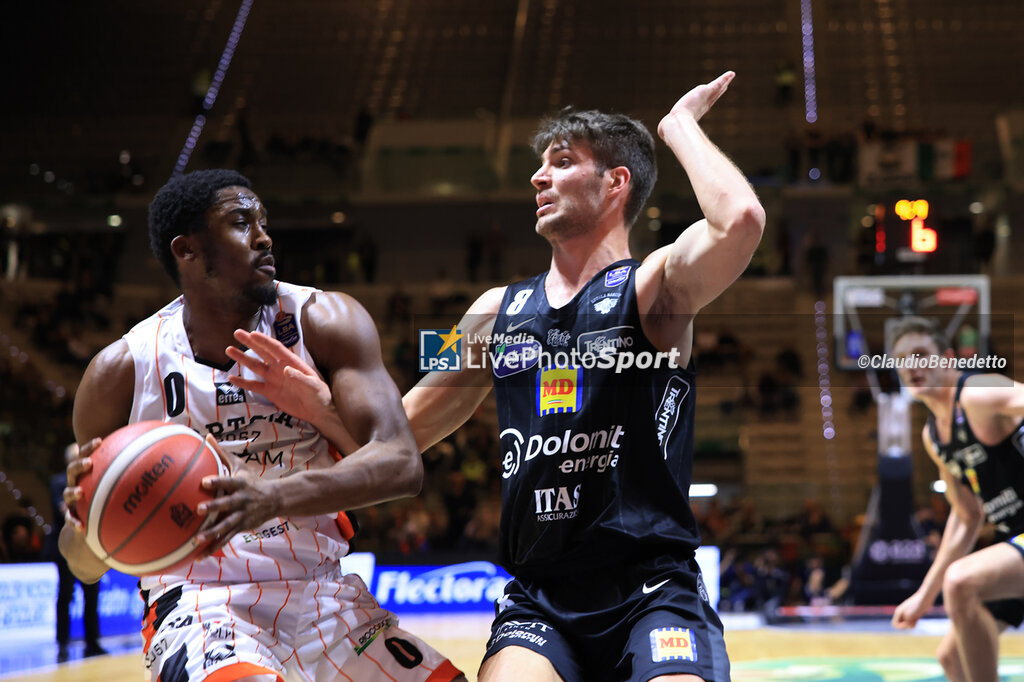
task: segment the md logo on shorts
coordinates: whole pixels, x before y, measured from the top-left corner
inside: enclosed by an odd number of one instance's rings
[[[571,413],[579,411],[581,403],[583,368],[568,367],[570,368],[552,368],[540,369],[537,374],[537,410],[539,416],[560,413]]]
[[[441,329],[419,329],[419,371],[423,372],[438,371],[461,371],[461,339],[463,335],[454,325],[450,331]]]
[[[653,662],[676,660],[697,661],[696,647],[691,629],[678,627],[667,627],[650,631],[650,638]]]

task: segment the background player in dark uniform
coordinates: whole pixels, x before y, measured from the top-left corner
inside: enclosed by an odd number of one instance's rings
[[[940,644],[938,657],[950,681],[997,681],[998,634],[1009,625],[1018,626],[1024,619],[1024,469],[1024,386],[1000,374],[968,374],[955,369],[937,367],[933,369],[900,369],[902,384],[932,412],[921,434],[927,452],[938,466],[952,510],[935,558],[920,588],[897,608],[892,620],[896,628],[911,628],[933,604],[941,589],[953,627]],[[930,320],[908,316],[894,331],[893,357],[954,357],[949,343]],[[972,553],[985,517],[995,526],[1000,542]]]
[[[743,175],[705,136],[698,124],[735,76],[729,72],[686,93],[662,120],[658,130],[688,174],[705,219],[693,224],[672,244],[653,253],[641,264],[629,256],[628,235],[655,182],[654,140],[642,124],[626,117],[592,111],[570,112],[544,123],[534,142],[543,163],[531,180],[537,191],[537,232],[552,244],[551,270],[530,280],[484,293],[470,308],[459,327],[464,338],[462,371],[429,373],[403,400],[419,445],[425,449],[463,425],[486,396],[493,372],[504,453],[501,561],[515,577],[500,600],[480,680],[729,680],[729,668],[720,621],[711,609],[693,557],[700,538],[688,501],[692,459],[694,376],[690,362],[694,316],[744,271],[764,231],[764,211]],[[238,338],[269,362],[268,367],[252,366],[266,381],[239,384],[269,395],[283,410],[306,417],[328,434],[337,419],[324,385],[269,338],[239,332]],[[621,373],[602,365],[622,357],[636,361]]]

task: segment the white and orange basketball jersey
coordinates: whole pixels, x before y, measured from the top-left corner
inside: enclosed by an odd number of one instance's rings
[[[183,323],[184,300],[180,297],[133,328],[124,337],[134,358],[135,384],[131,421],[154,419],[181,423],[203,434],[211,433],[230,456],[235,471],[245,469],[262,478],[277,478],[303,470],[329,467],[338,460],[338,452],[309,424],[279,410],[263,396],[233,386],[228,379],[233,375],[255,376],[237,364],[219,368],[194,356]],[[151,576],[142,579],[142,587],[158,595],[167,585],[185,582],[250,582],[300,579],[324,572],[347,552],[351,528],[343,514],[337,518],[328,516],[276,518],[235,536],[217,555],[194,563],[180,573]],[[278,339],[311,366],[316,366],[304,345],[300,319],[302,308],[317,289],[277,282],[278,302],[263,307],[256,330]]]

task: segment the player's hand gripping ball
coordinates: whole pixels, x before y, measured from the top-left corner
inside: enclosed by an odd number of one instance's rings
[[[190,562],[205,549],[194,542],[196,534],[216,521],[216,515],[201,516],[196,512],[197,504],[214,498],[214,493],[203,488],[202,481],[207,476],[228,475],[227,469],[202,436],[186,426],[161,421],[143,421],[120,428],[107,436],[90,456],[92,467],[77,481],[83,493],[75,506],[75,515],[84,525],[86,543],[93,552],[110,567],[127,574],[140,575],[167,572]]]

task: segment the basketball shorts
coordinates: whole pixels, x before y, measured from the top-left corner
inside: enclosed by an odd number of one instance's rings
[[[498,604],[484,660],[509,646],[522,646],[546,657],[566,682],[635,680],[644,681],[666,674],[695,674],[709,682],[726,682],[731,678],[721,622],[709,603],[696,561],[669,562],[663,559],[623,569],[618,576],[577,577],[541,586],[535,582],[511,580]]]
[[[146,679],[152,682],[195,682],[201,680],[226,682],[250,675],[274,674],[280,682],[315,682],[388,679],[404,682],[447,682],[461,674],[448,660],[415,636],[399,628],[397,616],[381,608],[357,575],[341,576],[339,571],[316,579],[236,584],[186,584],[173,587],[147,601],[143,626]]]
[[[996,619],[1005,623],[1014,628],[1019,627],[1024,620],[1024,599],[1015,598],[984,603],[986,607]],[[1024,558],[1024,533],[1005,540],[1007,544],[1019,552]]]

